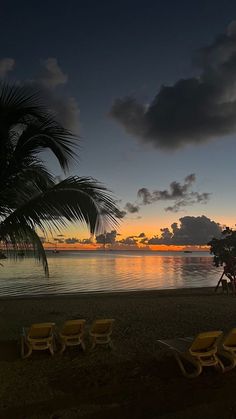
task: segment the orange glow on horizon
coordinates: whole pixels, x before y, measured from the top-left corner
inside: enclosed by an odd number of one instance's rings
[[[111,245],[107,244],[105,248],[107,250],[140,250],[163,251],[205,251],[209,252],[209,246],[197,246],[163,245],[141,245],[137,244],[137,246],[127,245]],[[91,243],[93,244],[79,244],[81,243],[72,244],[58,243],[57,246],[45,242],[44,246],[45,250],[53,250],[55,249],[63,251],[88,250],[104,250],[104,246],[101,244]]]

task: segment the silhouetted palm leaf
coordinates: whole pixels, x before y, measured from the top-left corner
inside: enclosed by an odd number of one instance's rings
[[[56,156],[63,170],[67,170],[71,159],[75,157],[73,150],[75,143],[75,137],[58,123],[48,109],[43,105],[38,92],[33,92],[29,87],[11,86],[4,84],[0,84],[0,133],[1,139],[0,148],[1,156],[5,156],[4,162],[1,158],[1,164],[8,169],[9,162],[18,165],[24,159],[35,155],[44,149],[50,149]]]
[[[105,187],[93,179],[74,176],[57,183],[53,176],[45,166],[39,156],[40,151],[48,149],[53,153],[64,171],[68,169],[70,162],[76,158],[75,149],[75,137],[54,120],[51,114],[42,103],[38,92],[32,92],[30,88],[0,84],[0,240],[17,255],[18,249],[32,247],[38,258],[42,261],[46,274],[48,274],[48,268],[46,256],[43,246],[35,230],[39,229],[46,234],[51,231],[59,230],[70,222],[78,221],[84,223],[89,227],[92,234],[100,232],[109,225],[116,226],[120,213],[111,196]]]
[[[30,226],[31,228],[38,227],[44,232],[45,228],[52,230],[54,228],[58,230],[62,227],[66,226],[68,221],[70,222],[79,221],[88,225],[92,234],[97,233],[106,225],[117,225],[117,208],[112,199],[108,194],[106,188],[93,179],[88,178],[70,177],[57,184],[37,193],[31,197],[26,196],[25,201],[22,205],[17,207],[0,225],[0,236],[4,235],[6,231],[10,230],[11,226],[22,224]]]
[[[0,234],[1,239],[5,244],[7,250],[10,249],[10,255],[17,258],[19,250],[27,250],[34,251],[34,254],[37,259],[42,262],[43,266],[46,276],[49,276],[49,272],[46,254],[41,241],[35,230],[28,225],[23,223],[19,224],[16,223],[11,225],[9,229],[2,230]]]

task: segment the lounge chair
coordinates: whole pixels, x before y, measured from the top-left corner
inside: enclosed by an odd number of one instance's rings
[[[220,340],[218,347],[218,354],[223,356],[229,360],[230,361],[231,361],[229,365],[225,367],[225,371],[227,371],[235,367],[236,365],[236,328],[234,328]]]
[[[54,336],[53,331],[55,324],[53,323],[40,323],[36,324],[32,324],[29,328],[23,328],[23,332],[21,338],[21,354],[22,358],[26,358],[30,356],[33,350],[49,350],[52,356],[54,353]],[[27,351],[25,354],[25,346],[27,347]]]
[[[184,376],[188,378],[193,378],[198,376],[201,374],[203,367],[220,367],[224,372],[224,366],[217,354],[218,349],[217,345],[219,341],[222,336],[222,331],[212,331],[198,334],[195,338],[180,338],[173,340],[157,340],[162,344],[167,346],[173,353]],[[191,372],[187,371],[183,361],[188,361],[195,369]]]
[[[95,320],[91,327],[90,332],[89,332],[91,337],[92,337],[92,350],[98,344],[106,344],[110,347],[112,347],[111,337],[113,324],[114,323],[114,319],[102,319],[98,320]]]
[[[61,344],[62,348],[61,347],[60,353],[63,353],[67,346],[81,346],[83,350],[85,350],[85,346],[83,338],[84,333],[84,329],[86,321],[82,319],[78,319],[80,320],[69,320],[65,322],[60,332],[59,333],[59,340]]]

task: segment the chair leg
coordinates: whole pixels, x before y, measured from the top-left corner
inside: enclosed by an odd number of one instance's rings
[[[86,349],[85,344],[83,340],[81,340],[81,346],[84,352],[85,352]]]
[[[223,363],[219,357],[218,355],[215,355],[216,360],[218,361],[216,365],[216,369],[218,369],[222,372],[225,372],[225,367]]]
[[[66,346],[64,342],[61,342],[61,348],[59,352],[59,354],[62,354],[66,348]]]
[[[218,357],[219,361],[220,360],[221,366],[223,372],[227,372],[234,368],[236,365],[236,357],[234,355],[227,351],[222,348],[219,350],[218,351],[218,355],[220,355],[221,355],[225,358],[230,361],[230,364],[226,366],[223,363],[220,359],[219,360],[219,356]]]
[[[23,347],[22,354],[22,358],[24,359],[29,357],[32,353],[32,347],[31,347],[26,344],[26,345],[28,349],[28,353],[27,351],[26,355]],[[24,341],[23,344],[24,346]]]
[[[174,352],[174,355],[180,368],[183,375],[188,378],[194,378],[200,375],[202,371],[202,367],[200,363],[192,358],[193,357],[183,356],[181,353],[181,356],[178,352]],[[191,373],[187,372],[182,361],[181,357],[185,360],[187,360],[190,364],[194,366],[195,370]]]
[[[49,350],[52,356],[54,355],[54,352],[53,345],[52,343],[49,347]]]
[[[53,348],[54,353],[57,349],[56,338],[57,337],[53,336],[52,346]]]

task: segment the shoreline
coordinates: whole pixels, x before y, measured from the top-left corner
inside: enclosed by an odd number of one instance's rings
[[[140,295],[145,296],[149,296],[152,294],[158,296],[170,294],[183,295],[203,294],[207,294],[211,291],[214,292],[214,287],[207,286],[205,287],[193,287],[177,288],[155,289],[138,290],[110,291],[98,291],[82,292],[51,294],[32,294],[26,295],[0,296],[0,301],[11,300],[19,300],[42,299],[54,299],[75,297],[75,298],[103,296],[106,297],[110,297],[112,296],[117,297],[125,295],[126,296],[136,296]]]

